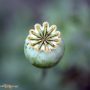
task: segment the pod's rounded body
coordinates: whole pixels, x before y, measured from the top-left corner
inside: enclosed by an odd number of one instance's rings
[[[56,65],[61,59],[64,53],[64,42],[63,41],[59,44],[57,48],[50,51],[51,52],[37,51],[33,49],[34,48],[29,47],[27,39],[25,42],[24,51],[25,55],[27,58],[34,66],[42,68],[48,68]]]

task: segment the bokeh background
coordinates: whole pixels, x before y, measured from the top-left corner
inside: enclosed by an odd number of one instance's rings
[[[13,88],[10,90],[90,90],[90,0],[0,0],[0,85],[6,84],[17,85],[18,85],[18,88]],[[42,69],[37,68],[31,65],[29,61],[25,58],[23,49],[24,47],[24,42],[30,28],[33,28],[34,23],[40,23],[40,25],[43,21],[47,21],[51,24],[56,24],[58,28],[61,32],[65,43],[65,51],[64,55],[62,59],[57,66],[54,67],[42,73]],[[0,90],[7,90],[4,88],[0,87]]]

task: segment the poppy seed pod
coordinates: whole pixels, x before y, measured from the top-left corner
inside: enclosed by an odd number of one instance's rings
[[[36,24],[34,25],[34,29],[30,29],[29,32],[28,36],[26,38],[24,48],[24,52],[26,57],[34,66],[42,68],[48,68],[53,66],[57,64],[61,59],[64,53],[64,45],[63,40],[62,40],[60,31],[57,31],[57,26],[55,25],[53,25],[49,27],[49,26],[48,22],[44,22],[42,26],[40,24]]]

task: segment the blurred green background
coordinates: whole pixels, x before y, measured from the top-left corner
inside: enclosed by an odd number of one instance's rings
[[[13,88],[10,90],[90,90],[90,0],[0,0],[0,85],[6,84],[17,85],[18,85],[18,88]],[[43,21],[47,21],[51,24],[49,25],[56,24],[58,28],[61,32],[65,43],[65,51],[64,55],[62,59],[57,66],[47,70],[46,72],[42,73],[42,69],[37,68],[31,65],[31,64],[26,58],[25,59],[23,47],[24,49],[24,42],[30,28],[33,28],[34,23],[38,23],[42,24]],[[7,90],[4,88],[0,87],[0,90]]]

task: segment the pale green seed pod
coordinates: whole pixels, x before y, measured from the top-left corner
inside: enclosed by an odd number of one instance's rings
[[[39,24],[35,24],[34,29],[32,29],[29,31],[29,35],[27,37],[25,41],[24,50],[25,55],[26,57],[34,66],[42,68],[48,68],[53,66],[57,64],[61,59],[64,53],[64,44],[61,37],[60,31],[57,31],[57,27],[56,25],[52,25],[50,28],[48,22],[44,22],[42,26]]]

